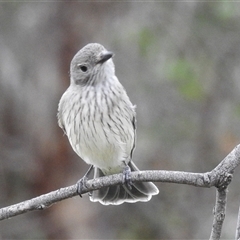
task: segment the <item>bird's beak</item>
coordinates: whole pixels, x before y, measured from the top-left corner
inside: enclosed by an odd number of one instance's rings
[[[101,53],[99,57],[99,61],[98,59],[97,64],[101,64],[105,62],[111,58],[112,58],[114,54],[112,53],[114,52],[105,51]]]

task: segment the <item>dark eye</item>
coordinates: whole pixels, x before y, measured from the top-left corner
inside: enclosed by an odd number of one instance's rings
[[[77,67],[83,72],[87,72],[88,68],[86,65],[78,64]]]

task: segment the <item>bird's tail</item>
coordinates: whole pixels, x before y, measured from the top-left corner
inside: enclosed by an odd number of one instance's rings
[[[158,194],[159,192],[158,188],[151,182],[135,182],[130,186],[133,188],[129,189],[129,188],[126,184],[113,186],[109,187],[105,187],[95,191],[93,191],[90,197],[90,200],[94,202],[99,202],[104,205],[118,205],[123,203],[126,202],[132,203],[140,201],[142,202],[146,202],[150,200],[152,196]],[[103,172],[98,168],[94,167],[94,178],[105,176]],[[132,172],[133,171],[139,171],[139,170],[136,166],[131,160],[128,164]]]

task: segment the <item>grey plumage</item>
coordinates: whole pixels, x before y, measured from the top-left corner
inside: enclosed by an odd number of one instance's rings
[[[63,95],[59,103],[58,112],[58,121],[59,125],[65,132],[73,149],[86,163],[94,166],[94,177],[97,177],[122,172],[125,166],[127,163],[133,172],[138,170],[132,160],[132,154],[135,147],[136,116],[135,109],[128,97],[125,90],[115,75],[115,70],[112,58],[113,54],[105,49],[102,45],[96,43],[92,43],[87,45],[76,54],[72,60],[70,68],[70,86]],[[153,183],[139,183],[134,183],[131,190],[124,184],[120,186],[114,186],[94,191],[90,199],[92,201],[98,201],[103,204],[120,204],[124,202],[129,202],[146,201],[150,200],[152,195],[156,195],[159,191]]]

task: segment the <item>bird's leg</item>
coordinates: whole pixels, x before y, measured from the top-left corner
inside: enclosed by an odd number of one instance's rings
[[[125,165],[123,171],[123,184],[126,184],[129,190],[133,189],[132,188],[131,172],[131,169],[125,161],[123,161],[124,165]]]
[[[77,183],[77,193],[78,193],[80,197],[82,197],[81,192],[82,194],[82,188],[85,187],[86,187],[86,181],[87,181],[89,176],[93,169],[93,165],[92,164],[85,174]]]

